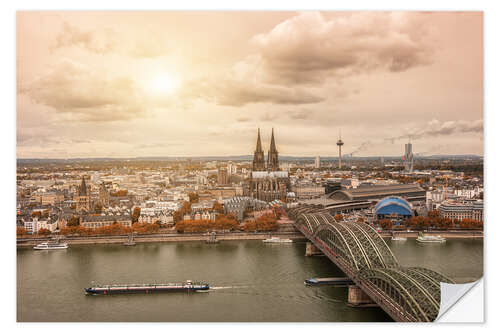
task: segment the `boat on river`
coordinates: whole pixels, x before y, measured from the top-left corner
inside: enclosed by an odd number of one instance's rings
[[[262,240],[265,243],[291,243],[292,241],[293,240],[287,239],[282,239],[278,237],[270,237],[272,238]]]
[[[173,283],[151,284],[134,284],[112,285],[95,285],[84,290],[87,295],[99,295],[122,294],[141,293],[148,294],[152,293],[173,292],[207,291],[210,288],[208,283],[200,282],[193,282],[188,280],[184,283]]]
[[[408,239],[405,237],[398,236],[394,233],[393,233],[391,239],[391,241],[405,241]]]
[[[354,283],[353,282],[350,278],[346,277],[334,277],[332,278],[313,278],[305,280],[304,283],[306,286],[327,285],[351,285]]]
[[[446,238],[440,236],[436,236],[424,235],[421,233],[420,232],[416,240],[416,241],[420,243],[442,243],[446,242]]]
[[[67,243],[61,243],[58,241],[47,241],[49,242],[44,242],[37,245],[32,248],[35,250],[56,250],[67,249],[68,247]]]

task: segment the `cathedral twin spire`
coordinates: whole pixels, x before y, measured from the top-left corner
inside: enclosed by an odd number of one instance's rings
[[[258,133],[256,149],[254,153],[253,167],[252,170],[255,171],[265,171],[266,169],[265,161],[264,156],[264,151],[262,150],[260,134],[260,127]],[[271,171],[275,171],[279,170],[278,151],[277,152],[274,136],[274,129],[272,129],[270,148],[268,152],[267,166],[267,170]]]

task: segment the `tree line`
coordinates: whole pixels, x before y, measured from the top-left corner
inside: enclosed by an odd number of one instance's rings
[[[278,225],[276,215],[272,214],[265,214],[253,220],[246,222],[241,226],[241,230],[248,231],[275,231],[278,229]]]
[[[402,226],[395,226],[392,221],[388,219],[383,219],[379,222],[381,227],[385,230],[398,229],[407,228],[405,229],[422,230],[431,228],[434,229],[450,229],[454,228],[467,229],[483,229],[483,222],[473,219],[466,218],[462,220],[453,220],[449,218],[440,217],[438,212],[434,210],[429,212],[427,217],[419,216],[413,216],[403,221]]]
[[[216,231],[228,230],[232,231],[237,229],[239,226],[238,222],[231,216],[219,215],[215,221],[209,220],[183,220],[176,223],[175,229],[178,233],[182,233],[186,232],[191,233],[201,232]]]
[[[160,228],[159,223],[148,224],[150,223],[134,223],[131,227],[123,226],[118,223],[114,223],[113,225],[96,228],[86,228],[80,225],[74,226],[67,226],[60,229],[59,234],[64,235],[78,235],[82,236],[105,235],[122,235],[129,234],[134,232],[140,234],[149,234],[158,232]],[[16,233],[18,237],[28,236],[28,231],[23,227],[17,227]],[[42,228],[38,230],[38,236],[47,236],[52,234],[50,230]]]

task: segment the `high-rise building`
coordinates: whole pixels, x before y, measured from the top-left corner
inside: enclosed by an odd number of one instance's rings
[[[411,143],[407,143],[406,145],[405,143],[405,154],[403,158],[404,162],[405,170],[407,172],[413,172],[413,167],[414,159],[412,149],[412,145]]]
[[[321,161],[320,160],[320,156],[316,156],[315,161],[315,167],[316,169],[320,168]]]
[[[342,167],[342,157],[341,148],[344,144],[344,143],[341,139],[340,132],[339,134],[339,138],[336,144],[337,144],[338,148],[339,157],[338,158],[338,166],[340,170]]]

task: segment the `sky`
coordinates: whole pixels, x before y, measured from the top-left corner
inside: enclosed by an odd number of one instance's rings
[[[254,154],[258,127],[260,128],[263,147],[267,153],[272,127],[280,156],[336,156],[339,134],[344,142],[343,153],[355,156],[396,156],[404,154],[404,144],[411,140],[414,152],[421,155],[444,154],[483,154],[483,16],[481,12],[340,12],[336,11],[278,12],[151,12],[19,11],[17,15],[17,158],[133,157],[158,156],[221,156]]]

